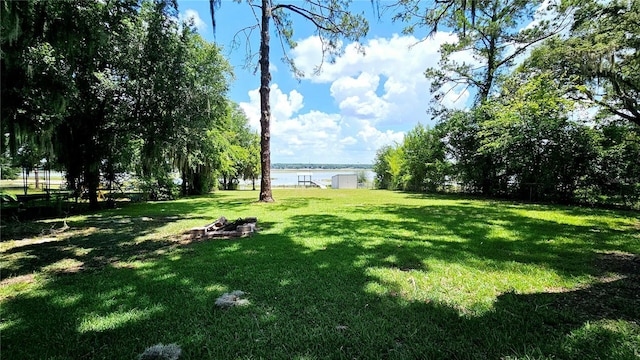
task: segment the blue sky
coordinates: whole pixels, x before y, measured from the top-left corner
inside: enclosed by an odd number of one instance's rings
[[[345,53],[333,64],[324,63],[322,74],[314,76],[312,71],[322,61],[319,41],[313,34],[313,30],[305,19],[292,15],[294,23],[294,38],[299,45],[293,50],[287,49],[289,55],[308,76],[300,80],[295,79],[286,64],[281,61],[282,51],[278,38],[272,32],[271,51],[272,85],[271,98],[272,120],[271,128],[272,163],[335,163],[372,164],[376,150],[385,145],[402,141],[404,134],[420,123],[427,125],[434,124],[426,112],[430,100],[429,83],[423,74],[426,69],[437,65],[439,59],[438,48],[444,42],[455,41],[455,36],[445,32],[439,32],[425,41],[419,41],[424,34],[418,33],[412,36],[402,35],[402,24],[393,24],[387,15],[381,21],[376,20],[369,0],[355,1],[355,11],[364,13],[370,21],[370,32],[362,42],[366,55],[357,52],[354,44],[344,43]],[[247,47],[246,36],[237,32],[256,23],[248,4],[224,1],[216,16],[217,27],[215,39],[234,68],[236,78],[229,93],[231,99],[241,105],[254,129],[259,130],[259,73],[254,73],[257,57],[246,67]],[[210,41],[214,40],[208,0],[178,0],[181,17],[193,18],[201,36]],[[464,107],[469,101],[469,93],[452,91],[444,100],[448,106]],[[259,33],[256,29],[250,37],[251,52],[256,53],[259,47]],[[232,46],[235,34],[240,43],[236,48]],[[472,61],[469,55],[459,54],[462,60]]]

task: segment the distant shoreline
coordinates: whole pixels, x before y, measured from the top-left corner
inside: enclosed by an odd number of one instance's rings
[[[318,164],[286,163],[274,163],[271,167],[272,170],[373,170],[373,164]]]
[[[360,171],[369,172],[373,172],[373,169],[360,168],[356,169],[352,168],[338,168],[340,169],[332,168],[293,168],[283,169],[279,168],[277,169],[271,168],[272,172],[281,173],[287,172],[288,173],[294,172],[307,173],[317,172],[318,173],[340,173],[351,172],[356,173]]]
[[[327,186],[331,185],[333,176],[343,174],[354,174],[358,175],[362,178],[366,178],[368,183],[373,183],[375,175],[372,169],[353,169],[343,168],[339,169],[317,168],[313,169],[303,168],[297,169],[272,169],[270,174],[271,176],[272,186],[293,186],[300,185],[300,181],[305,181],[313,180]],[[306,177],[301,179],[302,175]]]

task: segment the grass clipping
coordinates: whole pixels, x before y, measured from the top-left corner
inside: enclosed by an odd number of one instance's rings
[[[250,304],[249,300],[241,298],[245,295],[245,292],[238,290],[236,290],[230,293],[224,293],[216,300],[215,305],[221,308],[226,309],[236,306],[245,306]]]

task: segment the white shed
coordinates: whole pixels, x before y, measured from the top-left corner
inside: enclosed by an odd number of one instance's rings
[[[358,189],[357,174],[338,174],[333,176],[332,177],[332,189]]]

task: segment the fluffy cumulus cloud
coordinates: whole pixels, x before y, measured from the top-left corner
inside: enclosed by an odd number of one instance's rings
[[[454,35],[438,32],[434,37],[421,41],[415,37],[394,35],[390,38],[379,38],[370,40],[363,44],[364,56],[355,43],[346,45],[344,54],[331,63],[322,61],[321,44],[319,38],[311,37],[301,40],[291,54],[297,66],[309,76],[302,81],[315,84],[320,88],[329,88],[330,96],[338,108],[334,114],[311,109],[304,109],[303,95],[295,90],[285,93],[274,83],[271,92],[272,124],[272,154],[274,162],[298,162],[302,159],[313,158],[312,162],[365,163],[374,161],[376,150],[385,145],[402,141],[405,132],[420,122],[424,124],[432,123],[427,114],[430,98],[430,84],[423,74],[426,68],[436,66],[439,60],[439,48],[442,43],[456,41]],[[255,129],[259,129],[259,96],[257,88],[249,93],[250,101],[241,104]],[[470,96],[467,91],[455,88],[443,100],[447,106],[463,108]],[[322,64],[322,70],[318,75],[312,76],[318,64]],[[472,61],[472,57],[461,54],[461,61]]]
[[[283,93],[277,84],[271,84],[270,100],[272,117],[272,124],[289,121],[303,108],[303,96],[294,89],[288,94]],[[260,96],[258,88],[249,92],[250,102],[239,103],[248,118],[252,128],[256,129],[260,129]]]
[[[401,141],[404,135],[400,132],[378,130],[367,120],[346,116],[339,113],[327,113],[315,110],[303,112],[303,96],[295,90],[285,93],[274,83],[270,92],[272,114],[271,123],[271,142],[272,162],[303,162],[326,163],[372,163],[376,150],[383,145],[396,141]],[[259,129],[260,113],[260,104],[259,93],[257,89],[249,92],[250,101],[240,103],[254,129]]]
[[[186,21],[188,22],[193,21],[193,24],[199,32],[207,31],[208,27],[207,25],[200,16],[198,12],[198,11],[191,9],[187,9],[187,10],[180,14],[180,20],[182,21]]]
[[[361,127],[358,133],[358,137],[364,140],[366,145],[365,150],[370,152],[375,151],[385,145],[402,142],[405,133],[401,132],[395,132],[391,130],[382,131],[373,126],[369,123],[365,121],[361,121]]]
[[[439,48],[442,43],[456,41],[456,37],[448,33],[439,32],[433,37],[422,41],[412,36],[403,36],[395,35],[390,38],[379,38],[370,40],[362,45],[363,53],[356,44],[346,45],[344,54],[333,63],[322,62],[321,43],[319,37],[310,37],[300,41],[292,53],[297,66],[307,74],[313,74],[318,64],[322,64],[322,71],[317,75],[310,75],[308,79],[313,82],[322,83],[331,83],[331,94],[345,115],[371,119],[376,123],[388,124],[428,122],[426,111],[430,98],[429,88],[430,82],[423,74],[427,68],[437,66],[439,59]],[[470,94],[461,89],[457,89],[445,98],[446,105],[464,107]],[[474,60],[469,54],[461,54],[459,60],[469,62]]]
[[[341,114],[330,114],[314,110],[303,113],[299,113],[303,106],[303,96],[295,90],[285,93],[275,83],[271,88],[270,96],[272,113],[271,124],[271,142],[272,162],[308,162],[311,158],[315,162],[344,162],[355,161],[355,159],[343,159],[347,147],[357,144],[357,140],[348,136],[342,136]],[[249,92],[250,101],[240,103],[241,107],[245,112],[253,129],[259,129],[260,113],[260,104],[259,93],[257,89]]]
[[[330,89],[330,93],[337,102],[343,115],[364,118],[372,118],[370,119],[384,118],[388,116],[389,104],[375,93],[380,81],[380,77],[363,71],[357,78],[347,77],[340,78],[333,82]]]

